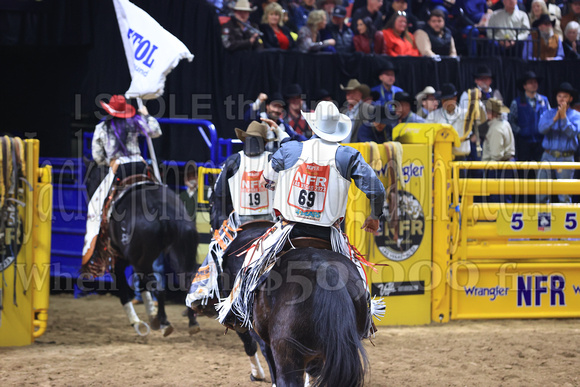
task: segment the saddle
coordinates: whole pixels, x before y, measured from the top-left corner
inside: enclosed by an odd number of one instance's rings
[[[114,182],[104,203],[102,214],[101,224],[95,247],[93,257],[89,262],[89,266],[88,271],[95,276],[100,276],[104,274],[106,270],[112,271],[116,261],[122,254],[112,242],[109,233],[109,224],[110,216],[116,203],[128,193],[137,188],[144,185],[161,185],[158,181],[149,175],[142,174],[138,174],[129,176],[122,180]]]
[[[240,227],[241,230],[246,230],[256,228],[261,228],[265,227],[269,228],[273,226],[274,225],[274,221],[260,219],[258,220],[254,220],[243,223]]]

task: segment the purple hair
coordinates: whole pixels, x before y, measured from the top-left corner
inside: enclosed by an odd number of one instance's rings
[[[117,139],[114,151],[115,154],[121,153],[125,156],[129,156],[126,144],[127,137],[129,133],[140,133],[148,137],[147,129],[147,123],[138,113],[134,116],[129,118],[122,118],[112,117],[109,124],[107,126],[107,134],[113,134]]]

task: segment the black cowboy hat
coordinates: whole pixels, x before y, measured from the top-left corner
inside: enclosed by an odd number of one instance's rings
[[[284,95],[286,99],[288,99],[294,97],[301,97],[303,93],[301,88],[299,84],[291,84],[286,87]]]
[[[378,71],[377,73],[377,77],[384,73],[384,72],[392,70],[392,72],[393,70],[396,74],[398,70],[397,69],[393,64],[392,62],[388,61],[386,61],[380,66]]]
[[[555,20],[551,20],[549,15],[547,14],[542,14],[538,19],[533,22],[532,27],[533,28],[537,28],[541,25],[546,24],[551,24],[553,27],[555,24]]]
[[[440,99],[448,99],[458,95],[457,91],[454,85],[450,83],[446,83],[442,85],[440,93],[441,93]]]
[[[482,66],[478,66],[475,73],[473,73],[473,78],[488,77],[494,78],[493,77],[491,70],[488,66],[484,65],[480,65]]]
[[[390,113],[387,105],[370,105],[367,112],[368,116],[368,122],[370,123],[372,122],[386,124],[391,122],[390,118]]]
[[[284,99],[281,93],[279,92],[274,92],[269,94],[268,93],[268,98],[266,102],[267,105],[273,102],[277,102],[281,104],[281,105],[285,105]]]
[[[409,93],[402,91],[404,92],[399,92],[395,93],[394,98],[392,98],[396,101],[401,102],[407,102],[412,105],[414,104],[414,98]]]
[[[314,95],[316,101],[319,101],[323,99],[328,97],[332,98],[332,96],[329,91],[323,88],[321,88],[316,91]]]
[[[531,79],[536,79],[539,83],[542,79],[542,78],[536,75],[537,74],[533,71],[526,71],[523,75],[523,76],[519,78],[517,82],[518,86],[519,89],[523,90],[523,87],[527,81]]]
[[[560,92],[565,92],[571,95],[573,99],[573,101],[576,101],[578,97],[578,91],[575,89],[573,87],[570,83],[566,82],[564,82],[559,85],[559,87],[555,89],[554,94],[555,95],[556,95]]]

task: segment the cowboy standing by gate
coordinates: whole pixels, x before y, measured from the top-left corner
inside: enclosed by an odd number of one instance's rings
[[[366,194],[371,203],[371,211],[361,228],[368,232],[377,233],[385,196],[384,187],[372,169],[365,161],[360,153],[352,147],[339,146],[338,142],[349,136],[352,125],[351,121],[346,115],[340,114],[333,102],[321,101],[313,113],[302,113],[314,134],[310,140],[304,142],[288,141],[272,156],[271,167],[263,175],[267,188],[274,189],[274,209],[280,220],[259,240],[249,249],[242,269],[239,273],[231,294],[215,307],[219,312],[219,321],[226,326],[239,326],[237,318],[243,326],[250,326],[252,301],[251,294],[258,284],[255,280],[264,272],[264,265],[273,260],[290,237],[314,236],[331,242],[332,249],[345,255],[355,264],[366,284],[366,275],[346,237],[339,228],[345,216],[348,193],[351,180]],[[374,299],[371,303],[371,314],[384,315],[384,305]]]
[[[162,133],[158,121],[153,117],[149,115],[145,106],[141,107],[138,114],[133,106],[127,103],[125,98],[121,95],[113,95],[108,104],[101,100],[101,105],[110,116],[96,126],[91,146],[93,159],[99,165],[109,165],[109,171],[89,201],[87,217],[87,224],[84,245],[82,253],[83,258],[82,262],[83,266],[91,259],[100,229],[103,206],[115,179],[120,180],[137,173],[145,173],[147,165],[140,152],[138,141],[139,134],[153,138],[159,137]]]

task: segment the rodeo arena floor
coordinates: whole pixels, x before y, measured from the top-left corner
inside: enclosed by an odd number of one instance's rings
[[[180,304],[169,304],[168,315],[177,330],[166,339],[157,331],[144,338],[137,336],[128,323],[117,298],[110,295],[94,295],[74,300],[73,294],[52,294],[50,300],[50,314],[47,332],[31,346],[0,348],[0,386],[120,386],[135,385],[158,386],[268,386],[270,381],[269,374],[265,382],[251,382],[249,361],[236,334],[231,331],[224,335],[224,329],[216,320],[200,317],[201,332],[191,337],[188,333],[187,318],[180,316],[185,307]],[[365,385],[378,386],[580,386],[580,326],[577,320],[509,320],[463,321],[412,327],[381,327],[372,343],[367,340],[365,346],[369,356],[370,368]],[[145,315],[144,306],[136,305],[137,314]],[[262,366],[266,368],[265,359],[260,355]]]

